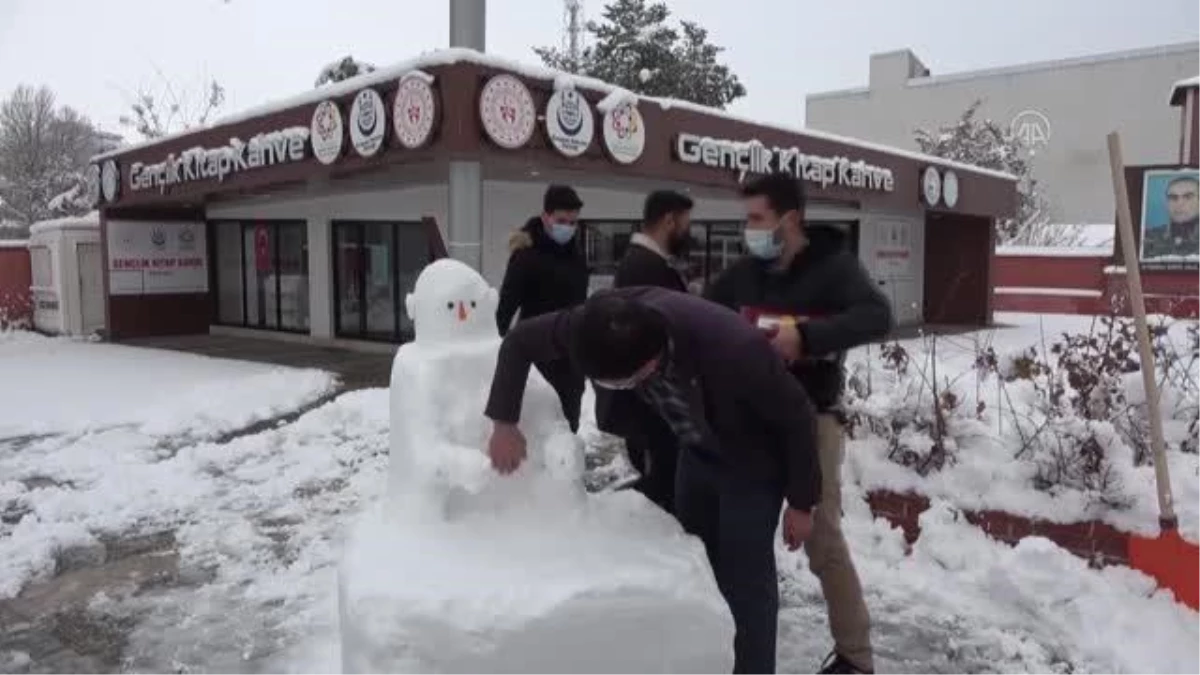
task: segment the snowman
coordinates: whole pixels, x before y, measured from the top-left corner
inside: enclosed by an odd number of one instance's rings
[[[527,442],[527,459],[516,473],[503,477],[492,469],[485,450],[492,423],[483,414],[501,341],[495,324],[496,292],[471,268],[456,260],[439,260],[424,268],[405,304],[415,328],[415,339],[397,350],[391,377],[391,454],[386,496],[350,532],[339,572],[338,595],[342,666],[345,672],[728,672],[732,667],[733,621],[718,590],[699,540],[685,535],[675,520],[633,491],[590,496],[583,490],[581,441],[570,431],[553,388],[533,369],[528,379],[520,425]]]
[[[525,505],[527,493],[557,492],[562,499],[582,498],[582,445],[563,415],[557,394],[536,370],[531,371],[523,404],[521,429],[528,440],[529,459],[514,480],[505,480],[493,471],[485,451],[492,424],[483,415],[501,340],[495,322],[497,294],[476,271],[458,260],[441,259],[425,267],[405,301],[406,309],[414,324],[415,340],[399,348],[394,360],[390,383],[391,411],[389,495],[402,501],[396,508],[434,508],[450,519],[470,508],[502,508],[508,505]]]

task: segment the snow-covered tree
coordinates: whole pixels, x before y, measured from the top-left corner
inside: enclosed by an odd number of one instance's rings
[[[319,87],[329,83],[342,81],[358,75],[373,72],[376,68],[372,64],[354,59],[352,56],[348,55],[327,65],[320,72],[314,86]]]
[[[1018,206],[1014,218],[997,220],[997,238],[999,244],[1030,246],[1069,246],[1081,244],[1083,237],[1082,227],[1078,225],[1062,225],[1049,223],[1047,204],[1041,195],[1039,183],[1033,176],[1031,162],[1034,152],[1009,130],[989,119],[980,120],[975,117],[983,101],[977,99],[962,114],[956,122],[933,131],[920,129],[915,131],[915,140],[922,152],[938,157],[1012,174],[1018,178]]]
[[[120,116],[119,121],[122,126],[133,130],[145,140],[151,140],[190,129],[207,125],[211,117],[225,102],[225,90],[216,80],[210,80],[192,92],[172,84],[162,72],[158,70],[159,85],[155,88],[143,86],[128,96],[131,114]]]
[[[22,84],[0,106],[0,203],[4,204],[5,217],[25,228],[36,221],[51,217],[84,213],[92,205],[84,203],[85,169],[91,156],[97,151],[100,135],[87,119],[69,107],[56,107],[54,92],[44,86],[38,89]]]
[[[585,25],[593,43],[584,48],[577,58],[557,47],[534,48],[535,53],[550,67],[603,80],[643,95],[680,99],[716,108],[722,108],[747,93],[734,72],[717,60],[724,48],[709,43],[707,30],[692,21],[672,22],[670,12],[665,3],[642,0],[614,0],[604,7],[601,21],[590,21]]]

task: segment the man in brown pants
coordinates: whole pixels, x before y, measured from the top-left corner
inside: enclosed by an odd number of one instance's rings
[[[841,526],[841,473],[844,445],[839,409],[845,351],[886,335],[893,325],[891,307],[872,282],[853,252],[846,249],[841,232],[827,227],[804,227],[804,196],[799,182],[791,175],[779,173],[760,178],[742,189],[747,215],[744,244],[749,255],[727,268],[706,291],[707,298],[736,310],[773,336],[775,347],[808,394],[817,409],[819,463],[822,476],[822,496],[814,515],[813,531],[805,546],[812,572],[820,579],[835,647],[819,673],[872,673],[874,668],[870,637],[870,621],[860,584]]]

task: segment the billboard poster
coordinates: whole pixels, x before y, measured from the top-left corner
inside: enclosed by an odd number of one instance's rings
[[[207,251],[204,224],[199,222],[175,221],[159,222],[108,220],[107,225],[107,263],[110,295],[130,295],[208,293]]]
[[[1198,198],[1200,174],[1196,169],[1182,169],[1146,170],[1143,176],[1143,191],[1142,195],[1140,256],[1142,261],[1195,261],[1200,255],[1200,202]]]

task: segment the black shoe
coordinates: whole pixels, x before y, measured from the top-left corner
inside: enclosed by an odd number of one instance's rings
[[[822,664],[822,666],[818,673],[840,674],[873,674],[874,670],[862,670],[840,655],[832,651]]]

